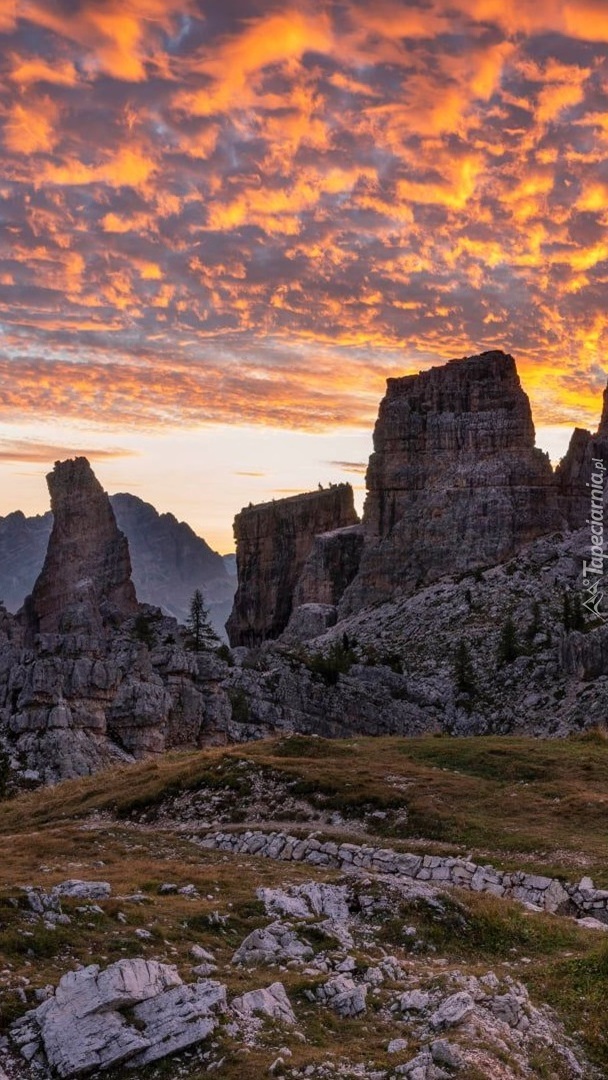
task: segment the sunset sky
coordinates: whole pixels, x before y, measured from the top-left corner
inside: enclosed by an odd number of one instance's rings
[[[16,508],[39,513],[49,505],[44,476],[55,459],[85,452],[108,490],[128,490],[187,521],[223,552],[231,548],[232,518],[242,505],[345,478],[360,486],[384,379],[495,346],[513,353],[533,405],[539,443],[559,458],[573,424],[596,428],[608,364],[608,6],[607,0],[453,0],[281,3],[234,0],[0,0],[0,516]]]

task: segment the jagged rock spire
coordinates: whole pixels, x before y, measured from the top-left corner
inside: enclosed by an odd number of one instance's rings
[[[127,539],[118,528],[108,496],[95,476],[86,457],[77,458],[55,463],[53,471],[47,476],[54,521],[44,565],[24,608],[29,633],[63,633],[67,632],[100,633],[107,626],[117,624],[137,611],[137,599],[131,577],[131,565]]]

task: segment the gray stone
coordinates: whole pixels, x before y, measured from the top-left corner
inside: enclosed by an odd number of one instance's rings
[[[430,1050],[433,1061],[440,1065],[445,1065],[452,1069],[459,1069],[464,1063],[464,1059],[459,1047],[443,1039],[439,1039],[431,1043]]]
[[[304,961],[313,957],[313,949],[299,939],[290,926],[277,921],[264,928],[257,929],[247,936],[233,955],[232,963],[253,966],[260,964],[271,964],[292,961]]]
[[[142,1030],[149,1045],[131,1060],[131,1066],[142,1066],[161,1059],[204,1040],[215,1030],[217,1020],[209,1014],[214,1010],[223,1009],[226,1003],[226,991],[224,986],[210,980],[189,985],[177,986],[136,1006],[133,1010],[133,1017],[138,1028]]]
[[[402,1012],[423,1012],[429,1008],[431,999],[430,994],[424,991],[416,990],[412,990],[406,992],[400,996],[398,1003],[399,1007]]]
[[[431,1016],[429,1021],[431,1026],[436,1029],[458,1026],[465,1021],[475,1008],[475,1002],[468,992],[458,992],[445,999]]]
[[[102,900],[106,899],[110,896],[112,891],[111,886],[108,882],[98,881],[87,881],[76,879],[70,879],[53,887],[53,893],[61,897],[66,897],[78,899]]]
[[[247,1016],[259,1014],[267,1016],[293,1026],[297,1021],[283,984],[278,981],[265,988],[247,992],[241,996],[234,999],[231,1007],[237,1012]]]

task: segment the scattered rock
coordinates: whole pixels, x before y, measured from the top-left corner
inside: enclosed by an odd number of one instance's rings
[[[475,1007],[475,1002],[469,993],[459,992],[445,999],[434,1013],[430,1016],[430,1025],[435,1029],[458,1026],[472,1013]]]
[[[291,961],[305,961],[314,955],[312,948],[300,940],[295,932],[289,925],[276,921],[265,928],[257,929],[247,936],[233,956],[232,963],[253,966],[260,964],[273,964]]]
[[[87,881],[76,879],[70,879],[53,887],[53,893],[60,897],[66,897],[78,899],[105,900],[110,896],[112,891],[111,886],[108,882],[100,881]]]
[[[264,1015],[293,1026],[296,1022],[296,1018],[285,990],[283,984],[276,981],[267,988],[247,992],[241,996],[234,999],[231,1006],[236,1012],[246,1016],[252,1016],[258,1014]]]

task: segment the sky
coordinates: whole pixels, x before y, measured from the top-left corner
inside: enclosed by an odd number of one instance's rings
[[[17,508],[33,514],[49,507],[45,476],[55,459],[86,453],[108,491],[128,490],[185,520],[222,552],[232,548],[232,519],[241,506],[343,479],[353,481],[360,506],[373,425],[386,379],[494,347],[513,353],[532,403],[538,443],[559,459],[574,425],[596,429],[608,368],[608,3],[604,0],[351,0],[271,3],[238,0],[0,0],[0,516]]]

